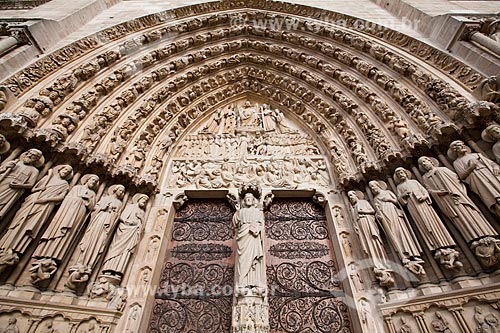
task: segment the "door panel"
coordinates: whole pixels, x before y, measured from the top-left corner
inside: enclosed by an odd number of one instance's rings
[[[198,333],[219,333],[230,332],[232,300],[232,290],[234,278],[233,232],[232,223],[233,210],[228,204],[226,200],[190,200],[185,206],[176,213],[168,256],[162,272],[159,286],[155,296],[155,303],[149,329],[150,333],[177,333],[181,332]]]
[[[333,332],[340,332],[345,333],[352,332],[351,322],[348,309],[344,301],[344,296],[342,286],[338,276],[338,268],[330,241],[324,210],[307,199],[275,199],[266,215],[266,239],[268,251],[267,262],[267,276],[270,293],[269,299],[270,307],[270,320],[271,332],[298,332],[302,333]]]

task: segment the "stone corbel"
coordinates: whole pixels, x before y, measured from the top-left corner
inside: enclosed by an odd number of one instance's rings
[[[328,201],[326,195],[320,192],[316,192],[313,196],[313,201],[319,205],[324,208],[326,207]]]
[[[183,192],[179,194],[174,198],[173,203],[174,208],[177,210],[181,209],[188,200],[188,198],[184,191]]]

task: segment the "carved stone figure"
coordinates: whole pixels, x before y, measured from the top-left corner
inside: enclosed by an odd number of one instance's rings
[[[235,303],[233,307],[233,323],[232,332],[264,333],[269,331],[269,322],[267,298],[267,285],[263,243],[264,231],[264,218],[263,209],[268,207],[272,203],[273,194],[268,194],[259,205],[262,195],[260,186],[256,184],[243,184],[239,190],[239,199],[233,194],[228,194],[227,198],[236,209],[233,219],[233,223],[236,229],[236,239],[237,249],[235,269]]]
[[[65,287],[75,292],[83,285],[88,281],[90,277],[91,271],[87,266],[80,264],[72,266],[69,270],[69,275],[67,280],[65,284]]]
[[[19,256],[11,249],[6,249],[8,250],[0,250],[0,274],[6,269],[11,266],[13,266],[17,264],[19,260]]]
[[[435,311],[435,316],[438,318],[431,322],[431,325],[436,332],[445,333],[453,333],[449,327],[449,324],[439,311]]]
[[[438,260],[440,264],[442,264],[445,268],[450,269],[458,269],[462,267],[463,267],[463,265],[458,259],[460,255],[458,251],[454,249],[450,248],[443,248],[435,251],[434,256],[434,258]]]
[[[17,319],[15,318],[9,318],[8,322],[8,326],[3,330],[3,333],[18,333],[20,332],[18,327],[17,324]]]
[[[498,332],[499,321],[497,317],[492,313],[484,314],[484,311],[478,306],[476,306],[475,309],[474,319],[477,325],[475,332],[478,333],[494,333]]]
[[[31,189],[35,184],[39,172],[37,168],[44,164],[44,159],[41,151],[37,149],[30,149],[21,155],[20,159],[5,163],[0,169],[0,221],[20,197],[26,189]]]
[[[43,281],[48,280],[57,269],[57,264],[51,259],[46,258],[40,259],[32,263],[32,267],[29,270],[30,274],[30,280],[33,285],[36,285]]]
[[[264,216],[262,211],[258,207],[258,203],[257,199],[253,193],[247,192],[241,200],[241,207],[238,206],[233,218],[233,223],[236,229],[237,251],[236,278],[236,284],[237,288],[246,289],[250,290],[256,288],[255,291],[261,293],[265,291],[266,285],[264,259],[263,241],[264,229]]]
[[[451,250],[456,244],[441,220],[433,208],[431,198],[426,189],[416,180],[410,178],[411,173],[407,170],[403,168],[397,168],[394,174],[394,178],[397,184],[397,192],[398,198],[402,205],[407,206],[408,210],[414,221],[427,247],[432,251],[436,251],[439,249],[446,249]],[[462,264],[456,258],[452,262],[457,265],[456,268],[462,267]],[[446,251],[440,251],[440,255],[444,255]],[[450,260],[446,263],[449,267]]]
[[[401,260],[405,259],[408,260],[408,267],[412,267],[410,262],[421,263],[420,254],[421,250],[420,245],[416,242],[416,238],[408,223],[404,213],[398,205],[398,201],[396,195],[390,191],[386,189],[386,184],[380,181],[369,181],[370,189],[374,195],[374,202],[377,218],[380,222],[388,238]],[[422,270],[420,273],[424,273]]]
[[[0,134],[0,155],[3,154],[7,153],[10,149],[10,144],[6,139],[4,135]]]
[[[480,99],[485,101],[492,102],[496,102],[500,101],[500,75],[492,76],[485,79],[480,84],[478,88],[480,92]],[[497,33],[497,38],[500,38],[500,28]],[[497,25],[500,27],[500,24]]]
[[[388,264],[387,265],[388,260],[375,218],[376,212],[368,201],[364,199],[363,193],[358,191],[349,191],[348,194],[349,199],[354,211],[356,222],[354,226],[362,245],[363,251],[367,257],[373,261],[374,268],[377,268],[377,278],[381,284],[385,286],[394,284],[394,280],[392,279]],[[384,271],[388,274],[383,274]]]
[[[73,173],[71,166],[67,165],[60,165],[50,170],[32,189],[32,194],[28,196],[16,213],[5,234],[0,240],[0,248],[4,250],[11,249],[18,254],[23,254],[32,241],[37,237],[42,227],[49,217],[56,204],[62,201],[68,190],[69,186],[67,180],[71,178]]]
[[[121,215],[119,224],[104,261],[103,268],[104,273],[110,272],[121,275],[124,275],[128,263],[139,240],[142,230],[145,214],[144,210],[149,199],[147,195],[139,193],[133,196],[132,203],[126,206]]]
[[[471,153],[470,149],[461,141],[458,140],[451,143],[448,152],[448,156],[454,161],[453,165],[459,177],[470,186],[471,190],[479,196],[491,211],[500,217],[500,176],[499,178],[500,166],[481,154],[477,153]]]
[[[495,158],[497,163],[500,163],[500,125],[496,124],[492,124],[494,125],[490,125],[484,129],[481,135],[481,136],[484,141],[494,143],[492,147],[492,152]]]
[[[401,329],[400,327],[399,333],[412,333],[412,329],[411,328],[408,324],[405,318],[402,317],[400,320],[401,322]]]
[[[436,159],[424,156],[419,158],[418,163],[423,175],[423,183],[428,191],[430,192],[442,212],[453,222],[468,243],[486,236],[497,236],[496,232],[469,197],[468,198],[465,186],[460,181],[457,175],[446,167],[439,167]]]
[[[258,126],[260,125],[260,121],[257,109],[250,101],[246,101],[243,106],[239,109],[239,126],[242,127],[253,127]]]
[[[361,292],[364,290],[364,283],[358,271],[358,269],[356,263],[355,264],[354,262],[349,265],[350,269],[350,270],[349,274],[352,282],[353,283],[356,290],[356,291]]]
[[[61,262],[69,246],[75,237],[78,231],[95,204],[95,191],[99,184],[99,177],[92,174],[82,176],[79,185],[75,185],[66,196],[62,202],[60,207],[46,230],[40,240],[40,242],[35,251],[34,257],[47,258],[52,258],[57,262]]]
[[[45,324],[41,331],[37,331],[40,333],[56,333],[60,332],[58,330],[54,328],[54,324],[53,320],[48,320]]]
[[[101,254],[104,246],[109,236],[109,234],[118,218],[118,213],[122,205],[122,199],[125,192],[125,187],[122,185],[111,185],[107,191],[107,195],[102,197],[97,204],[94,209],[91,216],[90,222],[82,239],[79,244],[77,250],[78,256],[77,263],[85,265],[89,268],[92,269],[98,258]]]

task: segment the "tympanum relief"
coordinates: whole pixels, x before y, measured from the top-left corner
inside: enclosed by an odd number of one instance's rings
[[[211,189],[237,187],[244,183],[256,181],[266,187],[294,189],[314,186],[327,186],[330,182],[327,166],[318,148],[310,137],[294,127],[285,117],[286,112],[275,108],[267,104],[246,100],[242,100],[218,108],[216,112],[202,124],[197,134],[186,137],[179,146],[173,162],[169,186],[183,188]]]

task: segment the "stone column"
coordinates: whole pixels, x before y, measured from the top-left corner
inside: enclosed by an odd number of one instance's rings
[[[495,53],[500,55],[500,43],[497,42],[491,38],[482,33],[478,31],[470,34],[469,39],[485,47]]]

